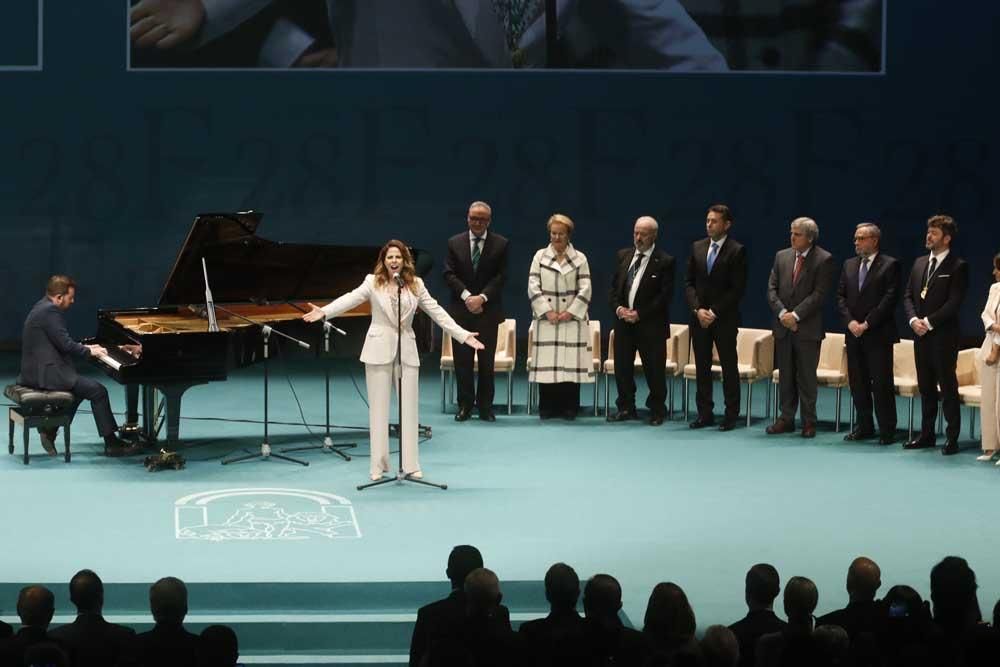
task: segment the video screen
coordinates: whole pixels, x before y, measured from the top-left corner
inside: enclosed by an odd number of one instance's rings
[[[883,71],[885,0],[128,0],[129,68],[312,68],[569,70],[623,70],[685,72],[786,72],[879,73]]]

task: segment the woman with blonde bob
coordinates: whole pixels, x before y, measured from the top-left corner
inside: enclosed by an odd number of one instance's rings
[[[417,447],[419,358],[412,323],[418,307],[454,339],[478,350],[484,346],[476,338],[477,333],[461,328],[430,295],[421,279],[415,275],[413,258],[408,247],[400,240],[390,240],[382,247],[372,274],[367,275],[360,286],[321,308],[313,304],[303,318],[307,323],[335,317],[367,301],[371,304],[372,321],[366,336],[360,359],[365,365],[368,398],[371,451],[370,479],[377,482],[389,468],[388,430],[390,397],[395,380],[397,343],[400,333],[397,329],[397,314],[401,312],[402,404],[402,433],[403,475],[416,479],[422,479]],[[402,282],[403,290],[399,290],[397,280]]]

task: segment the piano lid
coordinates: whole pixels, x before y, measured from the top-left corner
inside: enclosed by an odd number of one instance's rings
[[[213,298],[218,304],[256,301],[277,302],[318,299],[336,297],[358,286],[366,275],[371,272],[379,252],[379,247],[362,247],[284,243],[267,240],[256,235],[262,216],[254,211],[234,213],[206,213],[197,215],[161,293],[159,305],[186,305],[205,302],[205,289],[201,260],[205,259]]]

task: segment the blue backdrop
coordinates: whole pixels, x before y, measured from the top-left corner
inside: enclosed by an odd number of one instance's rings
[[[45,4],[43,72],[0,71],[4,120],[0,134],[0,221],[5,259],[0,265],[0,341],[16,344],[24,315],[52,272],[72,273],[81,284],[70,327],[76,336],[93,333],[96,308],[153,305],[196,212],[255,208],[266,215],[260,233],[271,240],[376,245],[396,236],[437,256],[431,291],[446,300],[440,269],[447,237],[463,229],[466,206],[476,198],[494,204],[494,230],[511,237],[513,250],[506,296],[511,317],[527,320],[526,275],[531,254],[548,241],[543,223],[552,212],[565,212],[577,222],[575,245],[590,256],[597,288],[603,292],[611,278],[613,251],[629,244],[632,221],[643,213],[661,220],[660,243],[684,265],[691,242],[704,234],[704,209],[716,200],[728,202],[738,219],[732,233],[749,246],[751,279],[743,310],[746,326],[768,326],[765,286],[774,252],[787,244],[788,221],[807,214],[821,225],[821,243],[842,260],[852,252],[853,225],[869,218],[884,226],[884,250],[910,263],[922,250],[925,219],[940,210],[956,216],[960,232],[955,246],[972,264],[972,279],[963,317],[966,333],[974,335],[990,278],[990,258],[1000,247],[993,211],[992,184],[997,181],[995,86],[1000,10],[998,3],[888,2],[885,75],[674,74],[622,72],[128,71],[125,2]],[[10,63],[35,48],[36,14],[11,1],[4,30],[29,41],[15,52],[0,50]],[[591,315],[611,324],[605,298],[597,298]],[[679,286],[674,298],[674,321],[686,320]]]

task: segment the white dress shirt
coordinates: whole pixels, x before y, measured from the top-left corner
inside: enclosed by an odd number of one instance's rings
[[[932,260],[936,260],[934,271],[936,274],[941,265],[950,252],[950,248],[948,248],[936,255],[931,253],[928,263],[928,270]],[[922,321],[929,331],[933,329],[928,317],[923,317]],[[929,287],[930,281],[933,276],[927,276],[925,272],[923,278]],[[914,317],[908,321],[912,328],[912,323],[919,318]]]

